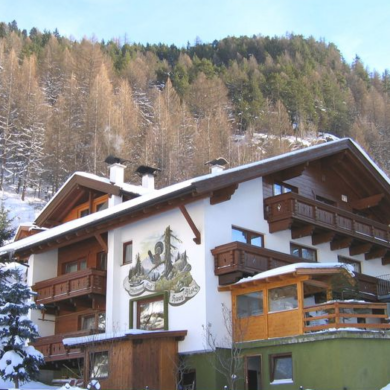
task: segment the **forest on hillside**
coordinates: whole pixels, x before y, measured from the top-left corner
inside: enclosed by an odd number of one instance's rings
[[[156,185],[163,186],[207,172],[206,161],[222,156],[229,161],[231,167],[288,151],[285,136],[316,138],[324,132],[340,137],[352,137],[365,148],[385,171],[390,172],[389,150],[390,136],[390,72],[370,73],[358,56],[352,64],[346,63],[335,44],[291,34],[281,37],[256,36],[250,37],[230,37],[210,43],[197,42],[184,48],[163,44],[143,45],[116,40],[98,42],[93,39],[74,40],[60,35],[58,31],[21,30],[15,22],[0,24],[0,188],[6,180],[12,180],[23,194],[27,187],[41,188],[43,183],[54,191],[75,171],[85,171],[103,175],[107,174],[106,158],[110,153],[129,160],[129,180],[136,181],[130,174],[141,164],[161,168]]]

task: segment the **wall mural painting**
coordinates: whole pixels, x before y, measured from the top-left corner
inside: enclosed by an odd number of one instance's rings
[[[142,254],[137,253],[135,261],[135,265],[130,268],[128,276],[124,279],[124,287],[130,296],[138,296],[142,294],[146,291],[151,292],[158,292],[169,291],[169,304],[176,306],[181,305],[192,298],[199,292],[200,288],[191,275],[191,266],[188,261],[188,257],[186,251],[181,249],[182,242],[169,226],[168,226],[162,235],[152,236],[143,242],[143,247]]]

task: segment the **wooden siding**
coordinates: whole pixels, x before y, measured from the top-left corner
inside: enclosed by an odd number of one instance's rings
[[[109,389],[125,390],[126,389],[144,389],[147,387],[151,389],[170,390],[176,388],[176,361],[178,352],[177,341],[175,337],[155,337],[144,336],[144,338],[115,340],[109,340],[102,343],[89,344],[85,345],[85,383],[89,382],[89,373],[91,369],[90,364],[91,364],[90,357],[92,353],[107,351],[109,358],[109,374],[107,378],[99,378],[102,390]]]
[[[264,198],[273,197],[273,182],[281,183],[282,182],[297,188],[299,194],[306,198],[314,200],[319,196],[335,202],[335,205],[341,209],[352,212],[351,202],[360,199],[359,192],[362,192],[361,183],[356,182],[356,188],[351,188],[346,181],[341,179],[339,175],[332,169],[327,168],[325,164],[321,164],[321,162],[316,162],[305,168],[300,175],[288,180],[278,180],[278,174],[264,178],[263,183]],[[341,201],[341,195],[347,195],[348,202]],[[368,196],[367,192],[365,195]]]
[[[104,250],[99,243],[95,238],[92,238],[69,246],[67,246],[59,249],[58,254],[58,276],[64,274],[64,269],[66,263],[75,261],[81,259],[85,258],[87,261],[87,268],[98,268],[97,259],[97,254]],[[106,235],[102,239],[107,243]]]
[[[91,204],[87,201],[80,204],[75,207],[63,218],[62,223],[64,223],[75,219],[80,218],[80,213],[82,210],[89,209]],[[96,212],[96,209],[97,205],[102,203],[106,201],[108,201],[108,195],[104,195],[92,200],[92,210],[90,210],[90,214]]]

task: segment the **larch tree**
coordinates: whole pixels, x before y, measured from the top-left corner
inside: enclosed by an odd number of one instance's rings
[[[8,159],[12,156],[14,144],[12,145],[11,140],[16,132],[17,119],[19,114],[17,102],[17,83],[19,71],[18,59],[14,50],[11,50],[9,53],[4,55],[2,66],[0,69],[0,83],[1,87],[0,92],[0,158],[1,162],[0,167],[0,188],[3,188],[3,183],[6,175],[6,171],[8,163]]]
[[[18,176],[21,183],[21,195],[23,201],[25,197],[27,187],[40,187],[40,179],[44,170],[44,159],[45,125],[46,124],[44,98],[42,92],[38,84],[36,74],[36,63],[35,56],[31,56],[24,60],[21,71],[19,91],[23,92],[20,97],[19,101],[20,107],[20,112],[18,124],[18,133],[12,140],[17,151],[13,157],[17,166]]]

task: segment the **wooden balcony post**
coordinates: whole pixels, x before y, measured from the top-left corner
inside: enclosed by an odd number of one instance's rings
[[[336,329],[339,328],[340,320],[340,311],[339,304],[337,301],[334,305],[335,311],[335,325]]]

